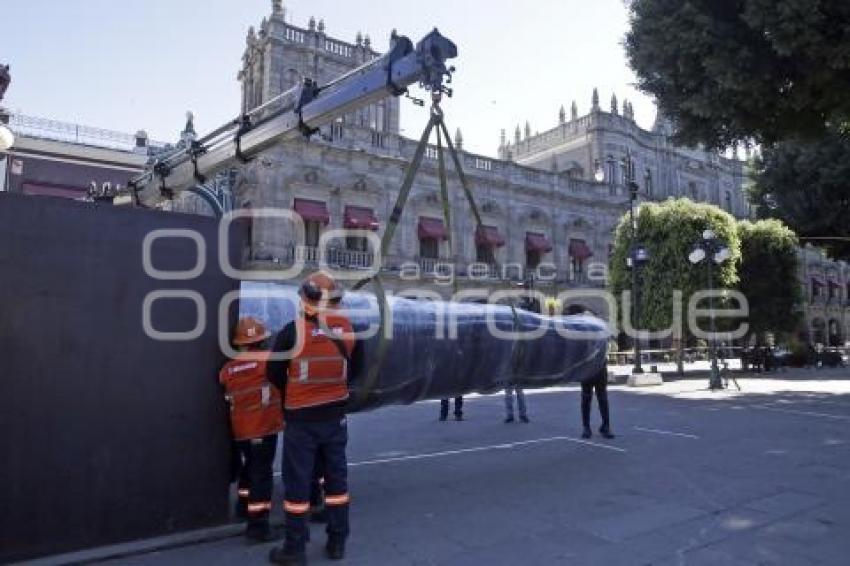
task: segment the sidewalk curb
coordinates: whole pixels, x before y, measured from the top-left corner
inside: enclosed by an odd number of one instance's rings
[[[211,542],[241,536],[244,532],[245,527],[244,523],[230,523],[157,537],[143,539],[55,555],[14,563],[41,566],[48,566],[70,564],[93,563],[152,553],[165,550]]]

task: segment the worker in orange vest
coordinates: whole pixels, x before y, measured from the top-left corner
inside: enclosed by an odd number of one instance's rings
[[[272,350],[276,355],[289,351],[288,359],[269,361],[269,380],[280,388],[286,422],[284,437],[283,475],[285,492],[286,535],[284,544],[270,552],[269,558],[272,563],[291,565],[306,564],[305,546],[308,539],[307,517],[310,510],[310,490],[318,455],[324,467],[324,500],[327,518],[327,535],[326,554],[330,559],[339,560],[344,557],[346,540],[349,533],[349,501],[346,453],[348,435],[345,413],[349,394],[348,381],[355,341],[351,324],[339,308],[343,291],[330,276],[320,272],[305,279],[300,288],[300,313],[277,336]]]
[[[240,353],[232,360],[226,363],[220,372],[219,379],[224,388],[230,411],[232,433],[242,463],[237,486],[239,499],[238,508],[244,511],[247,518],[246,538],[252,542],[266,542],[274,539],[269,523],[273,485],[273,465],[279,433],[283,428],[283,416],[279,392],[267,379],[268,352],[262,347],[271,334],[261,322],[251,316],[239,320],[232,342]]]

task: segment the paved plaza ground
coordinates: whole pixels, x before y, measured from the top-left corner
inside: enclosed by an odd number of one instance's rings
[[[528,393],[531,424],[503,424],[502,396],[468,397],[465,422],[438,422],[436,402],[389,408],[350,417],[350,480],[352,496],[352,531],[346,564],[406,564],[487,565],[548,564],[651,565],[850,564],[850,370],[795,370],[767,377],[752,376],[739,379],[743,392],[708,392],[705,378],[669,381],[662,386],[639,389],[611,386],[615,441],[579,439],[579,391],[573,387]],[[270,545],[247,547],[233,529],[217,540],[115,559],[114,564],[264,564]],[[309,559],[322,564],[323,527],[313,525]]]

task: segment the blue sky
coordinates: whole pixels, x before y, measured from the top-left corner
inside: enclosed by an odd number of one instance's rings
[[[3,104],[13,111],[130,132],[143,128],[155,139],[172,141],[182,127],[186,110],[193,110],[200,133],[211,129],[239,112],[239,89],[236,79],[247,29],[271,11],[271,0],[8,0],[3,3],[3,25],[0,34],[0,62],[11,63],[13,80]],[[311,15],[325,19],[327,34],[352,42],[358,30],[369,34],[376,49],[383,50],[393,27],[416,41],[435,26],[459,45],[454,98],[444,103],[448,127],[463,129],[466,149],[494,155],[502,127],[511,137],[514,126],[529,120],[533,129],[542,131],[556,125],[558,108],[576,99],[581,114],[589,110],[592,87],[598,86],[603,107],[607,108],[612,91],[633,101],[638,123],[649,128],[656,112],[650,100],[633,89],[634,77],[626,63],[621,43],[628,26],[624,0],[444,0],[383,2],[371,0],[284,0],[288,21],[303,27]],[[405,135],[417,138],[428,116],[404,102],[401,121]]]

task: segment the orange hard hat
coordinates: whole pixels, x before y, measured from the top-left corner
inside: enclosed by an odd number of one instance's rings
[[[342,298],[343,294],[343,290],[337,283],[334,278],[323,272],[317,272],[305,278],[300,287],[299,293],[305,306],[314,307],[319,307],[336,306]]]
[[[260,342],[268,338],[270,333],[262,322],[253,317],[244,317],[238,321],[233,341],[235,345],[240,346],[252,344]]]

